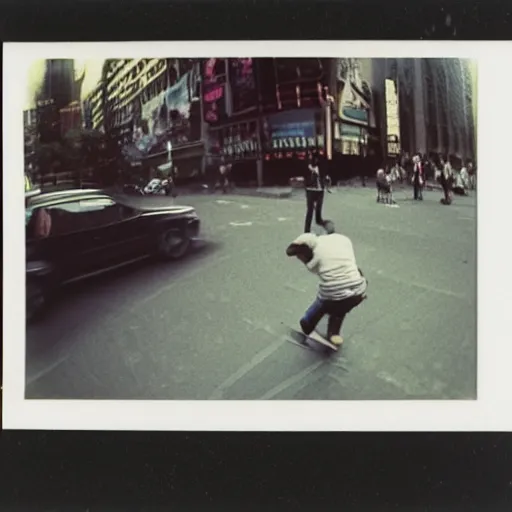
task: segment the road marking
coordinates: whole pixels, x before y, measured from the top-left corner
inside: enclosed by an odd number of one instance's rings
[[[410,281],[399,278],[390,274],[386,274],[382,273],[382,270],[377,270],[376,272],[379,276],[403,285],[408,285],[428,291],[469,301],[468,297],[465,294],[454,292],[453,291],[439,288],[425,284]]]
[[[315,371],[321,366],[325,364],[325,360],[319,360],[307,367],[303,370],[297,374],[287,379],[267,392],[257,400],[269,400],[273,398],[292,386],[297,383],[304,379]]]
[[[209,398],[211,400],[222,399],[224,392],[234,385],[237,382],[246,375],[253,369],[264,361],[280,348],[285,343],[280,338],[278,341],[268,346],[264,349],[256,354],[249,362],[244,365],[221,384],[213,391]]]
[[[248,221],[250,222],[230,222],[229,224],[232,226],[236,227],[240,227],[251,226],[252,224],[252,222]]]
[[[280,222],[286,221],[290,219],[287,217],[279,217],[277,220]]]
[[[250,207],[249,205],[243,204],[239,206],[242,208],[240,209],[249,209]]]
[[[36,381],[45,376],[51,372],[63,363],[71,356],[69,352],[63,356],[53,363],[31,376],[26,378],[26,382],[25,386],[27,387]]]
[[[216,203],[219,204],[225,205],[233,203],[231,202],[233,201],[220,200],[216,200]]]
[[[233,255],[226,255],[218,257],[218,258],[207,263],[204,263],[200,266],[195,268],[186,274],[150,295],[145,298],[136,301],[137,305],[130,309],[131,313],[135,312],[137,308],[153,300],[174,287],[183,284],[183,281],[187,280],[221,263],[233,258]],[[247,253],[250,249],[246,248],[240,251],[241,254]]]

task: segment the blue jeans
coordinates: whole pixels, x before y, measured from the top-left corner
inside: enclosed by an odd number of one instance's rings
[[[339,335],[341,330],[342,325],[346,315],[363,301],[363,296],[358,295],[338,301],[323,300],[317,297],[307,310],[300,321],[301,328],[306,335],[309,335],[316,327],[320,321],[326,314],[329,315],[328,324],[327,337],[329,338],[334,335]]]

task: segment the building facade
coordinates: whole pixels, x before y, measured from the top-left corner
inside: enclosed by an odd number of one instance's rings
[[[100,115],[95,113],[102,111],[102,123],[105,131],[115,138],[122,147],[125,158],[135,164],[154,169],[172,164],[181,178],[199,174],[203,166],[204,147],[201,129],[200,81],[199,62],[195,59],[129,59],[108,61],[104,70],[103,79],[96,92],[89,98],[94,128],[99,127]],[[96,104],[93,95],[97,94]]]
[[[67,106],[59,110],[60,118],[60,124],[61,136],[64,137],[69,131],[74,130],[78,130],[82,128],[82,110],[80,102],[76,101],[71,103]]]
[[[379,121],[383,154],[393,157],[388,150],[388,111],[391,104],[389,82],[395,85],[399,114],[399,146],[401,151],[411,154],[418,152],[425,154],[449,155],[464,159],[474,159],[476,155],[476,125],[474,115],[477,100],[474,81],[471,72],[471,62],[466,59],[374,59],[375,92],[379,105]]]
[[[209,58],[202,61],[202,91],[203,119],[207,126],[206,135],[207,167],[215,169],[222,160],[232,164],[232,177],[236,182],[277,184],[287,182],[290,177],[297,174],[300,163],[310,152],[325,153],[325,117],[323,95],[328,77],[328,59],[244,58],[229,59]]]

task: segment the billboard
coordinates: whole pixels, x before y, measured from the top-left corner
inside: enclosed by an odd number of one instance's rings
[[[139,150],[147,153],[155,146],[159,146],[162,141],[171,141],[173,147],[200,140],[201,134],[200,106],[197,83],[199,79],[198,65],[181,77],[176,83],[141,105],[141,114],[142,126],[137,129],[134,135],[134,142]]]
[[[254,68],[254,59],[250,58],[237,58],[235,59],[228,59],[229,73],[229,81],[231,86],[232,106],[232,113],[234,114],[257,108],[257,92]]]
[[[266,150],[271,153],[278,155],[291,156],[296,153],[305,153],[309,151],[323,151],[324,147],[324,137],[321,117],[316,109],[302,109],[286,111],[269,116],[264,120],[263,127],[263,138]]]
[[[366,126],[375,126],[375,122],[373,114],[372,93],[370,84],[371,80],[371,59],[349,58],[337,58],[336,69],[338,104],[338,116],[343,122]]]
[[[386,149],[388,156],[395,156],[399,155],[401,151],[400,136],[400,126],[399,113],[398,94],[395,80],[387,79],[385,81],[386,120],[387,144],[387,149]]]

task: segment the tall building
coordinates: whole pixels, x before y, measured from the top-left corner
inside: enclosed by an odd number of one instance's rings
[[[387,128],[386,81],[392,81],[396,87],[398,99],[401,150],[412,154],[416,152],[452,155],[461,158],[475,158],[476,127],[473,113],[477,100],[471,75],[471,66],[469,61],[464,59],[396,59],[374,59],[375,94],[378,98],[379,108],[379,122],[382,135],[383,154],[387,154],[386,139]]]
[[[83,74],[77,78],[75,72],[74,61],[71,59],[48,59],[45,63],[45,71],[42,85],[37,97],[38,123],[38,129],[41,142],[50,142],[58,140],[61,136],[60,120],[59,111],[76,101],[80,101],[81,88],[83,80]]]
[[[60,118],[60,122],[61,136],[64,137],[69,131],[74,130],[79,130],[82,126],[82,110],[80,102],[76,101],[71,103],[67,106],[59,110]]]
[[[104,118],[103,95],[103,86],[101,80],[96,87],[90,92],[83,102],[82,108],[84,115],[84,127],[88,129],[100,130],[104,131]]]

